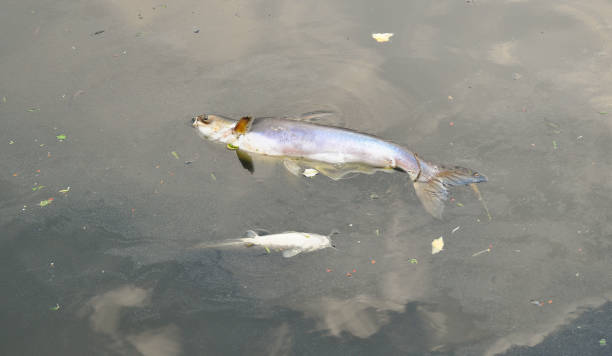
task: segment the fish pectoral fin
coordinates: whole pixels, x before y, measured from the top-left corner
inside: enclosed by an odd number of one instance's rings
[[[252,158],[247,152],[239,149],[237,151],[236,149],[237,156],[239,160],[243,167],[243,168],[247,169],[252,175],[254,172],[254,166]]]
[[[299,177],[302,170],[302,167],[297,163],[293,160],[289,159],[285,159],[284,161],[283,159],[283,165],[287,171],[294,175]]]
[[[297,255],[303,251],[301,248],[293,248],[285,250],[282,252],[282,256],[285,258],[289,258],[293,257]]]

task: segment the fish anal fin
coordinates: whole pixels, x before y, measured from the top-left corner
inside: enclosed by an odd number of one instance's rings
[[[293,248],[285,250],[282,252],[282,256],[285,258],[290,258],[295,256],[302,252],[302,249],[298,248]]]
[[[249,129],[252,118],[248,116],[245,116],[240,119],[236,124],[233,129],[234,133],[239,134],[245,134],[248,130]]]
[[[246,151],[243,151],[239,149],[236,152],[238,158],[243,167],[244,168],[248,170],[251,174],[254,173],[254,166],[252,158]]]

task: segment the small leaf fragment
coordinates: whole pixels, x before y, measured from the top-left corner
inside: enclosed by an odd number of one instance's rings
[[[388,42],[390,39],[394,34],[395,33],[373,33],[372,36],[372,38],[376,40],[378,42]]]
[[[271,253],[270,249],[266,246],[265,245],[263,246],[267,253],[270,254]]]
[[[172,151],[171,153],[172,155],[175,159],[179,159],[179,156],[177,152],[176,151]]]
[[[69,185],[66,189],[62,189],[57,192],[63,193],[66,193],[70,191],[70,187]]]
[[[307,177],[312,177],[318,174],[319,173],[316,169],[308,168],[303,171],[302,174]]]
[[[44,207],[50,204],[51,204],[51,202],[55,199],[53,198],[49,198],[49,199],[41,201],[38,205],[41,207]]]
[[[37,185],[39,186],[32,187],[32,191],[37,191],[45,187],[44,185]]]
[[[458,202],[455,204],[459,207],[463,207],[464,205],[462,203]]]
[[[226,146],[228,149],[232,150],[236,150],[240,147],[234,145],[230,143],[229,142]]]
[[[438,238],[433,240],[431,244],[432,246],[432,254],[436,254],[442,251],[444,246],[444,241],[442,236],[441,236]]]
[[[62,141],[66,139],[66,135],[64,134],[59,134],[61,135],[57,135],[56,138],[61,141]]]
[[[552,149],[557,150],[558,146],[556,140],[554,140],[552,141],[553,147],[554,148]]]
[[[30,112],[35,112],[40,110],[40,108],[34,107],[30,108],[28,108],[27,111]]]
[[[418,260],[416,258],[412,258],[409,260],[411,264],[418,264]]]
[[[607,344],[607,342],[605,338],[603,338],[599,340],[599,345],[602,346],[606,346]]]
[[[216,181],[217,179],[214,173],[211,173],[210,175],[213,181]]]
[[[60,309],[60,305],[56,303],[56,305],[52,307],[49,308],[49,310],[54,311],[58,311]]]

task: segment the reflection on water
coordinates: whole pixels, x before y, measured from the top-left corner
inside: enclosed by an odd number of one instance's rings
[[[135,333],[124,333],[121,323],[121,316],[126,308],[142,308],[150,305],[151,291],[127,285],[92,298],[80,313],[83,317],[88,314],[92,330],[110,336],[115,344],[115,348],[120,352],[126,352],[125,347],[130,344],[144,356],[171,356],[180,354],[181,350],[179,339],[179,330],[174,324]]]
[[[586,307],[600,306],[612,290],[609,275],[612,250],[609,199],[612,194],[611,71],[612,6],[607,1],[485,1],[391,2],[382,7],[365,1],[295,3],[181,0],[165,4],[143,0],[95,4],[12,2],[0,14],[0,29],[12,35],[4,39],[0,75],[0,181],[2,304],[12,307],[3,313],[6,354],[41,354],[36,345],[58,345],[48,354],[88,354],[97,348],[113,353],[155,355],[249,353],[260,354],[496,354],[516,345],[535,345]],[[443,221],[434,221],[422,208],[406,175],[377,173],[336,181],[320,175],[310,178],[289,174],[279,162],[259,162],[253,175],[242,169],[234,153],[197,137],[186,121],[196,113],[214,112],[230,116],[293,116],[314,110],[333,111],[327,122],[377,135],[405,146],[431,162],[472,167],[488,176],[490,182],[479,187],[494,219],[489,221],[470,189],[454,189]],[[241,237],[248,229],[337,233],[333,238],[337,247],[287,259],[255,249],[224,251],[191,249],[198,244]],[[446,249],[431,256],[431,241],[443,235]],[[394,32],[389,43],[376,43],[371,33]]]

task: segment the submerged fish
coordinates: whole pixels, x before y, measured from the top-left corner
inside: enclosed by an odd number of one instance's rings
[[[219,248],[237,246],[243,245],[248,247],[257,246],[261,246],[269,250],[282,250],[282,257],[289,258],[303,252],[311,252],[333,246],[329,237],[322,235],[310,233],[288,231],[283,233],[266,235],[259,235],[250,229],[247,233],[247,237],[228,241],[213,245],[205,244],[201,244],[195,247],[202,248]]]
[[[406,172],[414,183],[416,193],[426,210],[435,217],[441,219],[444,206],[443,202],[448,198],[447,187],[487,181],[485,176],[464,167],[447,167],[426,162],[409,150],[397,144],[366,134],[342,128],[282,118],[258,118],[244,117],[237,121],[217,115],[200,115],[192,119],[192,124],[202,136],[210,140],[225,143],[231,148],[236,149],[238,157],[245,168],[253,172],[253,164],[249,153],[319,162],[339,166],[343,165],[350,166],[358,165],[378,169],[393,169]]]

